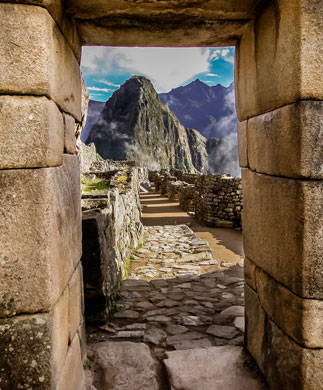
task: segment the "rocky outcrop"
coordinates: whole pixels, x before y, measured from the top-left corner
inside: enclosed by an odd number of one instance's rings
[[[199,172],[208,171],[208,164],[209,166],[208,157],[208,153],[206,148],[207,140],[204,136],[195,129],[188,128],[186,129],[191,155],[192,161],[194,166]]]
[[[144,77],[135,76],[125,82],[112,96],[107,102],[90,133],[86,143],[94,142],[98,153],[105,159],[120,160],[133,160],[142,165],[152,167],[156,166],[161,168],[174,167],[192,172],[196,171],[192,160],[187,133],[177,118],[160,100],[150,81]]]

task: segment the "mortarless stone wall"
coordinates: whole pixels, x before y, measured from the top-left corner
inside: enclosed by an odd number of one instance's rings
[[[227,227],[241,227],[242,191],[241,179],[226,175],[199,175],[196,179],[194,199],[195,209],[195,218],[208,226]]]
[[[111,176],[107,181],[110,189],[97,191],[92,191],[88,194],[83,196],[82,202],[83,208],[83,251],[82,260],[85,290],[85,314],[88,321],[98,321],[103,322],[107,320],[109,310],[117,292],[118,292],[121,279],[126,277],[129,258],[133,250],[141,244],[143,239],[143,227],[140,221],[140,207],[139,190],[140,180],[139,169],[130,167],[119,171],[88,173],[94,177],[103,176],[107,178]]]

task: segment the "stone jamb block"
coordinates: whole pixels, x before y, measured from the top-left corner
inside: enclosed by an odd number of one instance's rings
[[[323,299],[323,206],[322,202],[323,182],[312,180],[295,180],[270,176],[255,173],[247,169],[242,169],[244,204],[243,215],[244,247],[245,255],[254,263],[283,285],[301,297]]]
[[[266,378],[270,388],[275,389],[293,390],[297,389],[316,390],[322,388],[323,378],[323,372],[322,368],[323,362],[323,349],[311,349],[305,348],[296,343],[281,330],[275,323],[268,319],[266,329],[266,340],[264,340],[264,345],[266,342]]]
[[[63,6],[63,0],[0,0],[0,3],[6,3],[23,4],[42,7],[48,10],[48,11],[59,27],[74,53],[78,61],[80,61],[81,55],[81,47],[80,40],[77,27],[75,20],[71,18],[64,13]]]
[[[246,282],[252,289],[257,290],[256,279],[256,268],[257,268],[255,264],[247,258],[245,256],[244,263],[244,277]]]
[[[268,113],[252,118],[248,120],[248,139],[249,165],[251,169],[259,172],[277,176],[296,177],[307,177],[317,179],[323,178],[323,149],[320,145],[323,128],[323,101],[303,101],[282,107]]]
[[[81,356],[80,342],[78,334],[76,334],[69,348],[66,358],[65,364],[61,372],[60,378],[57,385],[56,390],[85,390],[85,378]]]
[[[68,349],[69,341],[69,290],[70,289],[66,288],[63,293],[59,300],[54,307],[52,311],[52,321],[51,344],[51,359],[53,363],[53,376],[55,383],[58,379],[61,371],[64,365]]]
[[[322,370],[323,358],[323,349],[316,349],[304,348],[288,336],[272,321],[267,316],[260,303],[255,291],[247,285],[245,287],[246,311],[246,347],[256,361],[259,367],[264,374],[271,389],[282,389],[291,390],[300,389],[313,390],[320,389],[323,382],[323,374]]]
[[[49,311],[60,297],[81,257],[81,219],[79,162],[77,156],[63,155],[63,166],[54,168],[7,170],[0,170],[0,235],[2,239],[0,250],[0,317],[6,317],[21,313],[34,313],[40,311]]]
[[[252,117],[300,100],[319,100],[323,98],[323,80],[321,76],[322,69],[323,13],[323,5],[322,1],[302,0],[279,0],[269,2],[258,16],[246,29],[236,50],[235,72],[236,76],[236,100],[238,117],[242,121]]]
[[[273,279],[258,267],[256,272],[257,286],[257,291],[260,303],[270,318],[288,335],[298,343],[308,348],[323,348],[323,330],[322,326],[323,320],[323,300],[304,299],[294,294]]]
[[[1,125],[0,140],[0,169],[17,168],[32,168],[58,166],[62,164],[63,154],[63,134],[64,128],[62,115],[54,102],[44,97],[18,96],[12,96],[0,95],[0,121]]]
[[[52,390],[51,359],[51,316],[47,313],[31,315],[24,315],[10,318],[0,319],[0,383],[1,389],[18,389],[28,385],[26,388],[48,390]]]
[[[256,361],[260,369],[264,374],[265,370],[265,351],[263,348],[263,342],[265,335],[266,314],[261,305],[257,296],[257,293],[247,284],[245,284],[245,344],[247,349]]]
[[[68,326],[69,332],[69,340],[72,341],[74,337],[80,326],[83,317],[82,306],[82,291],[83,287],[82,282],[82,268],[81,263],[74,272],[71,278],[68,286],[69,292],[69,301],[68,305],[69,317],[69,322]]]
[[[65,113],[64,114],[64,152],[70,154],[76,154],[76,134],[75,136],[76,126],[75,121],[73,117]]]
[[[247,133],[248,121],[242,121],[244,122],[239,122],[237,126],[238,135],[238,139],[239,159],[240,167],[248,167],[248,152]]]
[[[55,101],[62,110],[70,114],[77,120],[81,121],[81,81],[79,65],[75,55],[56,24],[46,9],[36,6],[20,4],[0,3],[0,56],[2,60],[0,64],[0,94],[37,95],[44,95]]]

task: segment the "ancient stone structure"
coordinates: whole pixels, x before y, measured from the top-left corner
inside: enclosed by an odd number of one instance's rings
[[[82,258],[85,300],[85,315],[88,321],[106,321],[112,304],[119,289],[121,280],[127,275],[131,253],[135,249],[139,247],[143,240],[143,227],[140,221],[139,178],[138,169],[129,167],[118,171],[89,173],[87,175],[92,177],[102,175],[106,177],[111,176],[108,189],[88,191],[82,194],[82,203],[84,208],[82,225],[83,237],[83,251]]]
[[[321,126],[323,89],[322,68],[323,1],[319,0],[234,0],[141,2],[92,0],[55,0],[3,0],[0,4],[0,117],[2,140],[0,144],[0,216],[1,247],[0,252],[0,340],[1,345],[0,374],[2,388],[65,389],[74,390],[83,388],[82,364],[80,342],[82,338],[81,275],[80,267],[81,247],[81,228],[79,166],[73,149],[66,145],[67,135],[74,132],[74,123],[81,123],[81,81],[79,69],[81,45],[171,46],[201,46],[236,45],[236,103],[240,122],[239,129],[240,164],[243,168],[244,215],[243,221],[246,262],[246,345],[273,388],[316,390],[322,388],[323,378],[322,364],[323,358],[322,319],[323,292],[322,229],[322,141]]]
[[[194,202],[196,219],[202,222],[208,226],[229,227],[239,227],[241,223],[242,197],[242,192],[241,179],[232,177],[229,175],[199,175],[196,179],[195,185]]]
[[[178,170],[171,171],[176,176],[172,176],[166,172],[150,172],[149,176],[155,186],[155,190],[159,190],[162,195],[166,195],[170,200],[179,201],[181,207],[186,211],[195,213],[196,219],[207,226],[211,226],[235,228],[241,227],[242,195],[242,190],[241,179],[233,177],[229,175],[216,175],[210,174],[204,175],[184,173]],[[195,184],[189,184],[179,179],[187,179]]]

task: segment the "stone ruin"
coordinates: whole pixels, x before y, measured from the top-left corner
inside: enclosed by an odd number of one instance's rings
[[[290,389],[317,390],[322,388],[323,335],[322,328],[323,294],[322,185],[322,82],[323,2],[319,0],[231,0],[158,2],[59,0],[5,0],[0,3],[0,114],[1,132],[0,155],[0,351],[0,383],[2,389],[80,390],[84,388],[83,363],[86,359],[82,298],[80,169],[73,136],[76,127],[82,123],[81,103],[82,89],[79,65],[82,45],[202,47],[236,45],[235,81],[240,163],[242,169],[245,270],[246,346],[273,389]]]
[[[222,175],[206,174],[202,175],[196,174],[187,174],[178,170],[174,170],[169,173],[165,171],[158,172],[154,171],[149,172],[149,178],[154,183],[156,191],[160,191],[161,195],[167,196],[170,200],[179,201],[181,208],[185,211],[193,213],[198,221],[207,226],[214,227],[241,228],[241,215],[243,206],[242,201],[242,188],[241,179],[233,177],[229,175]],[[184,180],[188,180],[191,184]]]
[[[109,309],[112,307],[121,282],[127,275],[131,253],[143,242],[143,228],[140,218],[141,213],[139,195],[140,177],[138,168],[134,168],[132,163],[128,165],[124,163],[120,164],[114,163],[115,168],[119,166],[119,170],[87,172],[84,177],[92,177],[87,183],[93,183],[98,178],[103,177],[106,184],[106,189],[84,191],[82,195],[82,207],[83,211],[82,228],[83,233],[82,244],[83,250],[82,259],[85,301],[85,316],[88,322],[105,322],[109,315]]]

